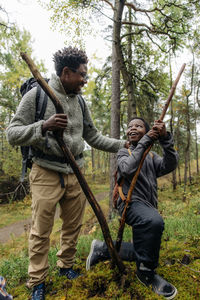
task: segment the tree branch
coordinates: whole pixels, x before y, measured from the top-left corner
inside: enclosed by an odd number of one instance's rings
[[[147,13],[149,12],[149,13],[157,11],[159,11],[161,14],[163,9],[164,10],[166,7],[170,7],[172,6],[182,9],[183,9],[185,8],[181,5],[180,5],[174,3],[164,4],[163,7],[160,8],[156,7],[152,9],[142,9],[135,6],[134,4],[130,3],[125,3],[126,6],[131,8],[135,11]]]
[[[114,7],[111,2],[110,2],[107,0],[101,0],[111,6],[112,10],[114,11]]]

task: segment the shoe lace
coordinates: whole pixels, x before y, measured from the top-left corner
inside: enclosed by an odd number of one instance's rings
[[[34,290],[32,300],[43,300],[44,298],[44,287],[42,286],[40,287],[39,287]]]

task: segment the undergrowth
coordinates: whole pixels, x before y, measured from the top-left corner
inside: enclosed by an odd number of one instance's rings
[[[183,189],[180,187],[174,192],[169,188],[159,190],[159,210],[165,221],[165,229],[161,246],[159,266],[157,272],[177,287],[178,291],[176,299],[187,300],[200,299],[200,206],[199,199],[200,195],[199,178],[192,185],[188,186],[187,195],[187,200],[183,203]],[[47,286],[46,299],[64,300],[65,299],[79,300],[90,299],[119,299],[124,300],[135,299],[140,300],[147,299],[161,299],[150,290],[139,283],[135,275],[136,267],[135,262],[124,262],[127,274],[119,274],[118,268],[112,269],[109,261],[101,262],[91,268],[91,270],[86,272],[85,268],[85,264],[92,240],[97,239],[103,240],[103,236],[98,223],[89,205],[86,210],[82,234],[78,239],[75,269],[83,275],[75,280],[71,281],[58,276],[58,271],[56,265],[56,254],[59,248],[60,221],[56,221],[52,235],[50,252],[49,253],[49,274],[46,282]],[[21,300],[30,299],[31,291],[26,287],[28,262],[27,243],[27,236],[22,236],[8,244],[0,246],[1,259],[0,264],[0,272],[6,279],[8,284],[7,289],[13,295],[15,299]],[[113,239],[116,238],[119,225],[118,217],[116,215],[109,224],[110,231]],[[132,235],[132,231],[130,227],[126,225],[123,240],[131,243]],[[103,210],[107,212],[107,207],[108,199],[104,199],[101,203]]]

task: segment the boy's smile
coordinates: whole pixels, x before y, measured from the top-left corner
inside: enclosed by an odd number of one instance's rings
[[[128,126],[127,132],[127,136],[128,140],[131,144],[137,144],[138,141],[145,135],[146,131],[145,125],[144,124],[142,120],[138,119],[134,119],[132,120],[131,120]]]

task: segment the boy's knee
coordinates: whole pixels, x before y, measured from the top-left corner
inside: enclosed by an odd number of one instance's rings
[[[151,219],[151,225],[153,229],[163,231],[164,229],[164,223],[163,218],[159,215],[155,216]]]

